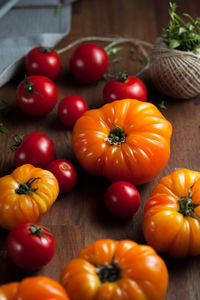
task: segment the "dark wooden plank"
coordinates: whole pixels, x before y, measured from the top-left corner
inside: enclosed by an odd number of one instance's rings
[[[7,257],[5,247],[7,231],[0,229],[0,283],[18,280],[26,276],[36,274],[46,274],[58,280],[61,268],[84,246],[100,238],[130,239],[143,243],[144,241],[141,226],[144,204],[148,198],[154,186],[162,176],[169,174],[177,168],[185,167],[190,169],[199,170],[200,161],[199,156],[200,110],[199,112],[200,97],[189,101],[173,100],[157,92],[150,79],[147,72],[143,77],[148,89],[149,100],[156,105],[165,99],[168,109],[162,113],[172,122],[174,128],[171,147],[171,155],[168,165],[155,180],[140,187],[142,198],[142,204],[137,214],[132,218],[125,220],[112,216],[106,211],[103,202],[105,190],[109,183],[106,179],[93,177],[85,173],[78,164],[73,153],[71,142],[71,131],[60,124],[57,118],[57,107],[45,118],[33,117],[24,114],[15,105],[15,90],[22,77],[18,76],[0,90],[0,98],[7,98],[13,105],[12,111],[2,119],[10,132],[8,136],[0,134],[1,155],[0,160],[0,176],[13,171],[13,154],[9,149],[11,142],[11,134],[17,133],[24,134],[34,131],[42,131],[51,137],[55,143],[58,157],[67,159],[75,163],[78,171],[78,181],[74,190],[67,194],[60,196],[52,208],[42,219],[42,223],[52,229],[56,240],[57,250],[55,257],[47,266],[40,270],[32,273],[23,271],[13,265]],[[70,35],[64,38],[57,47],[58,49],[83,36],[107,36],[114,35],[127,37],[131,36],[153,42],[167,24],[169,19],[168,14],[168,1],[150,0],[83,0],[74,4],[73,9],[72,26]],[[199,284],[200,277],[198,267],[200,258],[187,258],[181,261],[173,259],[165,254],[164,258],[169,269],[170,279],[166,300],[178,299],[187,300],[195,300],[200,299]],[[102,89],[105,83],[102,81],[97,84],[85,85],[76,82],[68,73],[68,63],[71,52],[61,54],[63,65],[63,71],[61,75],[56,81],[59,91],[59,99],[71,94],[78,94],[87,101],[90,107],[98,107],[103,105],[102,94]],[[129,51],[130,46],[126,45],[122,51],[123,61],[111,67],[114,73],[124,69],[133,75],[141,66],[140,64],[130,60]],[[179,11],[186,11],[195,17],[200,15],[200,2],[196,0],[178,0]]]

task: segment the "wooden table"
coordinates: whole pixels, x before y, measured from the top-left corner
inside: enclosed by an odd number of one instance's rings
[[[13,160],[13,153],[8,149],[12,142],[12,133],[27,134],[33,131],[40,131],[52,138],[56,145],[57,157],[67,159],[75,163],[78,173],[78,179],[76,187],[68,194],[60,195],[56,202],[42,220],[42,224],[49,227],[55,236],[57,247],[56,253],[52,261],[42,269],[36,272],[27,272],[18,268],[8,259],[5,248],[5,243],[7,235],[7,231],[0,229],[0,284],[21,279],[27,276],[39,274],[46,274],[58,280],[60,271],[67,262],[76,256],[78,251],[86,245],[102,238],[123,239],[130,239],[139,242],[144,242],[141,226],[144,204],[148,198],[154,186],[162,176],[169,174],[177,168],[184,167],[195,170],[199,170],[200,160],[200,113],[199,109],[200,97],[187,101],[173,100],[157,92],[152,83],[147,73],[142,77],[147,85],[149,101],[157,105],[164,99],[168,109],[162,112],[173,125],[173,134],[171,146],[171,156],[168,164],[163,171],[155,180],[140,187],[142,204],[137,214],[131,219],[121,219],[113,216],[106,211],[103,200],[105,191],[109,184],[106,179],[93,177],[85,173],[78,164],[73,153],[71,142],[71,131],[60,124],[57,117],[57,110],[55,109],[45,117],[41,118],[28,116],[20,111],[15,105],[15,91],[17,84],[21,81],[22,76],[17,77],[0,89],[0,99],[5,98],[12,103],[12,111],[2,120],[9,130],[9,135],[0,134],[1,155],[0,164],[0,175],[8,174],[14,169]],[[83,36],[105,36],[116,35],[126,37],[136,37],[153,43],[158,35],[162,33],[162,28],[167,26],[169,20],[168,11],[168,0],[82,0],[73,5],[71,33],[58,45],[58,49]],[[200,299],[200,290],[199,286],[200,274],[199,270],[200,258],[187,258],[183,260],[175,260],[166,255],[164,257],[168,267],[170,278],[166,300],[178,299],[189,300]],[[87,101],[90,107],[98,107],[103,105],[102,90],[105,82],[101,80],[98,84],[86,85],[78,83],[68,73],[69,52],[62,54],[63,72],[56,82],[59,92],[59,99],[71,94],[78,94]],[[131,45],[125,45],[120,54],[124,57],[122,61],[112,66],[113,73],[124,69],[132,74],[143,66],[131,60],[129,50]],[[180,11],[185,11],[195,17],[200,15],[200,2],[196,0],[179,0]]]

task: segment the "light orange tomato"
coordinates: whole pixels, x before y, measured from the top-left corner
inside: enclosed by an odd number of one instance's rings
[[[89,110],[77,121],[73,130],[72,142],[75,153],[80,163],[85,170],[91,174],[104,176],[113,181],[129,181],[136,185],[149,181],[156,177],[166,164],[169,158],[170,152],[170,140],[172,132],[172,126],[164,117],[161,113],[153,104],[130,99],[116,101],[105,105],[99,109]]]
[[[0,300],[14,300],[15,295],[16,295],[19,284],[18,282],[15,282],[11,283],[5,284],[1,286],[0,287]]]
[[[117,242],[112,240],[99,240],[85,248],[81,250],[77,258],[68,263],[63,270],[61,274],[60,281],[66,290],[71,300],[128,300],[132,299],[137,300],[160,300],[164,299],[168,281],[168,273],[164,262],[151,247],[138,244],[134,242],[126,240]]]
[[[59,283],[52,279],[48,277],[42,276],[38,276],[34,277],[30,277],[25,279],[20,283],[16,296],[13,300],[65,300],[69,300],[65,290],[64,289]]]
[[[145,206],[143,222],[143,230],[146,241],[157,251],[162,253],[167,252],[176,258],[183,258],[188,255],[195,256],[200,254],[200,173],[186,169],[181,169],[161,179],[160,181],[155,187],[150,197]]]
[[[56,199],[59,192],[59,188],[57,180],[53,174],[49,171],[37,168],[29,164],[25,164],[15,169],[13,173],[0,178],[0,226],[9,229],[22,222],[27,221],[34,221],[41,218],[47,211]]]
[[[48,277],[44,276],[37,276],[35,277],[29,277],[25,279],[18,283],[15,282],[7,284],[0,286],[0,300],[69,300],[68,295],[67,295],[65,290],[64,289],[59,283],[52,279]]]

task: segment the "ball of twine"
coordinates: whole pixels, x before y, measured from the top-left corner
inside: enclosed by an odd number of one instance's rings
[[[152,59],[150,65],[150,72],[152,80],[158,90],[167,95],[174,98],[189,99],[194,97],[200,94],[200,56],[192,52],[187,52],[173,49],[169,49],[160,37],[156,42],[152,50]]]

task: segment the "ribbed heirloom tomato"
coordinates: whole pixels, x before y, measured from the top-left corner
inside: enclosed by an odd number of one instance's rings
[[[161,113],[153,104],[130,99],[123,99],[125,100],[116,101],[105,105],[99,109],[90,110],[83,115],[80,119],[78,119],[73,130],[72,141],[75,153],[82,167],[91,174],[104,176],[113,181],[129,181],[136,185],[149,181],[156,177],[166,164],[170,154],[170,140],[172,132],[172,126],[164,117]]]
[[[59,192],[59,188],[57,180],[53,174],[49,171],[37,168],[29,164],[24,164],[26,165],[21,166],[14,170],[12,174],[1,177],[0,180],[0,226],[7,229],[11,229],[18,224],[27,221],[34,221],[41,218],[47,211],[51,206],[56,199]]]
[[[81,250],[77,258],[68,263],[62,271],[60,281],[66,290],[71,300],[100,300],[104,299],[109,300],[160,300],[164,299],[168,281],[168,273],[164,262],[151,247],[138,244],[134,242],[126,240],[117,242],[112,240],[107,239],[98,241]]]
[[[200,254],[200,173],[186,169],[181,169],[161,179],[160,181],[155,187],[150,197],[145,206],[144,212],[143,227],[144,235],[147,242],[149,244],[157,251],[162,253],[166,252],[170,253],[173,257],[179,258],[183,258],[188,255],[195,256]]]
[[[17,292],[19,284],[18,282],[13,282],[11,283],[2,285],[1,287],[0,285],[0,299],[3,300],[14,300],[15,298],[15,296]]]
[[[64,289],[59,283],[52,279],[48,277],[44,276],[38,276],[34,277],[29,277],[25,279],[18,283],[18,282],[11,283],[0,286],[0,299],[3,300],[69,300],[69,298]]]

